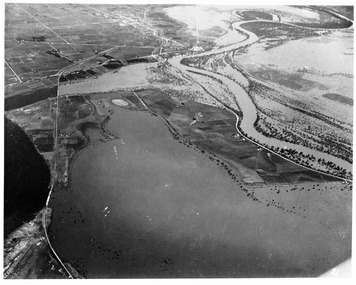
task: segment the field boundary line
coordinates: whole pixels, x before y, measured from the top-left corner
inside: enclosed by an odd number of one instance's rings
[[[20,78],[9,64],[5,58],[4,60],[6,64],[10,69],[19,81],[20,84],[22,82],[21,78]]]

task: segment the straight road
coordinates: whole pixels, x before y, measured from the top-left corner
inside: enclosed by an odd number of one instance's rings
[[[63,40],[66,44],[70,44],[70,43],[49,27],[38,19],[23,8],[18,4],[16,2],[15,5],[19,7],[21,9],[32,18],[39,22],[42,25],[58,37]]]

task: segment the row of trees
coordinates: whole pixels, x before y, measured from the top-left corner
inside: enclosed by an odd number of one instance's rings
[[[342,159],[351,163],[353,162],[352,155],[352,148],[338,142],[334,139],[327,139],[325,136],[320,138],[320,137],[313,136],[301,131],[296,130],[292,130],[290,127],[286,127],[281,125],[276,127],[276,125],[267,121],[265,116],[258,115],[258,119],[254,125],[255,129],[262,134],[267,137],[273,137],[283,141],[289,142],[295,144],[301,145],[315,150],[329,154]]]

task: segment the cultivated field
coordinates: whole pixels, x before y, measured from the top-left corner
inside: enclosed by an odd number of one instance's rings
[[[165,48],[158,53],[168,50],[172,51],[189,48],[190,44],[185,44],[187,37],[181,35],[173,40],[169,40],[173,33],[184,32],[184,26],[167,17],[160,6],[148,6],[140,5],[132,6],[68,4],[7,4],[5,14],[5,96],[9,97],[21,94],[32,97],[34,92],[57,85],[57,76],[65,69],[67,73],[75,71],[79,72],[91,68],[94,74],[99,75],[108,71],[109,66],[104,67],[100,64],[111,59],[119,61],[127,61],[138,57],[151,55],[159,45]],[[175,29],[169,32],[168,24]],[[168,33],[166,38],[164,33]]]

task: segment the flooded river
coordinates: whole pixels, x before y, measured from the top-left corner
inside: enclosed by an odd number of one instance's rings
[[[201,84],[204,88],[204,84],[210,85],[223,83],[227,88],[235,97],[238,106],[229,106],[236,109],[240,109],[243,114],[243,118],[240,122],[239,128],[255,140],[270,146],[282,148],[294,149],[298,152],[302,152],[305,154],[316,156],[316,160],[321,159],[332,162],[348,171],[352,171],[352,164],[342,159],[323,152],[311,149],[302,145],[281,141],[273,137],[266,137],[254,128],[254,124],[257,119],[257,111],[254,103],[247,92],[240,85],[240,84],[229,78],[220,74],[198,68],[188,66],[181,63],[182,59],[181,57],[174,57],[168,60],[171,65],[188,74]],[[244,41],[226,47],[204,52],[199,54],[200,57],[206,56],[210,56],[238,49],[249,45],[256,42],[259,38],[254,34],[244,29],[240,26],[245,22],[240,22],[233,25],[234,28],[248,35],[248,38]],[[217,79],[217,81],[203,80],[201,75],[195,75],[189,72],[197,72],[205,76],[209,76]],[[323,166],[318,166],[318,170],[327,170],[327,168]],[[195,55],[183,57],[186,58],[193,58]],[[252,22],[260,22],[258,21],[249,21]],[[228,97],[232,95],[226,94]]]

